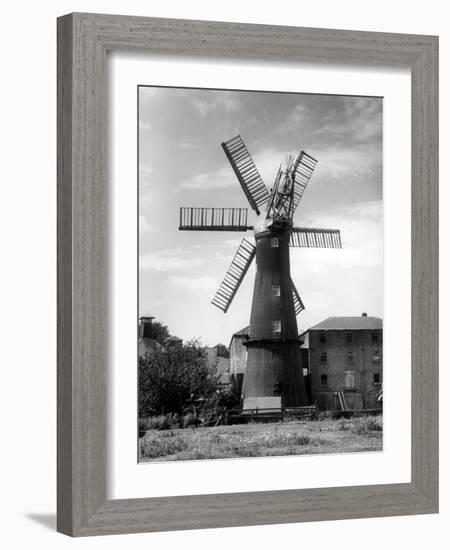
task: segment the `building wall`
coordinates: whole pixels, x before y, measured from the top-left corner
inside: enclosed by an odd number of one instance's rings
[[[206,349],[207,359],[210,366],[216,366],[217,373],[220,377],[219,382],[222,385],[228,385],[230,382],[230,360],[229,356],[223,356],[228,355],[228,351],[225,347],[226,352],[224,355],[222,348],[218,346],[213,347],[207,347]]]
[[[316,402],[319,409],[326,410],[340,409],[335,393],[343,391],[349,409],[380,408],[381,404],[377,399],[383,381],[382,360],[382,330],[313,330],[309,331],[311,395],[312,403]],[[352,342],[347,341],[347,333],[352,333]],[[375,380],[374,375],[378,375],[379,382]],[[325,336],[325,342],[320,340]]]
[[[238,395],[242,396],[243,383],[247,360],[247,347],[242,344],[248,339],[248,335],[245,333],[243,334],[237,334],[233,335],[230,345],[229,352],[230,350],[230,376],[232,376],[237,387],[236,390]]]
[[[235,376],[244,374],[246,365],[247,357],[247,348],[242,344],[246,339],[246,335],[234,335],[231,341],[230,346],[230,374]]]

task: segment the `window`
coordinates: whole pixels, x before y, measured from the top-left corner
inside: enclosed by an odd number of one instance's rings
[[[375,384],[379,384],[380,382],[380,374],[378,373],[374,373],[373,378],[373,383]]]
[[[347,354],[347,361],[349,362],[353,362],[354,358],[353,356],[353,352],[352,351],[348,351]]]
[[[344,373],[344,388],[347,390],[354,390],[355,388],[355,371],[353,370],[346,370]]]
[[[326,352],[322,352],[320,355],[320,362],[322,363],[326,363],[327,361],[327,354]]]
[[[378,341],[378,333],[374,331],[373,333],[372,331],[372,341],[373,343],[377,343]]]
[[[373,361],[377,362],[380,361],[380,355],[378,350],[374,350],[373,353],[373,357],[372,355]]]
[[[322,330],[319,334],[319,343],[323,344],[326,343],[326,333],[323,331]]]
[[[281,331],[281,321],[279,320],[272,322],[272,329],[273,333],[280,333]]]
[[[320,377],[320,382],[321,386],[326,386],[327,384],[327,376],[326,374],[322,374]]]
[[[271,246],[272,248],[277,247],[279,247],[279,239],[277,238],[271,238]]]
[[[272,296],[277,297],[281,296],[280,295],[280,286],[278,285],[272,285]]]
[[[353,333],[351,332],[347,332],[346,335],[346,342],[349,343],[353,343]]]

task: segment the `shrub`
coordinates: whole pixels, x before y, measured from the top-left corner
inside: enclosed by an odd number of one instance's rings
[[[169,430],[179,427],[179,416],[176,414],[172,414],[170,413],[166,415],[152,416],[145,418],[139,418],[139,431],[154,430]]]
[[[383,427],[383,423],[382,416],[363,416],[358,418],[348,419],[342,417],[338,423],[338,429],[345,431],[351,431],[358,434],[358,435],[365,434],[372,432],[382,431]]]
[[[364,416],[357,419],[355,423],[356,423],[356,432],[359,434],[377,431],[382,431],[383,427],[382,416]]]
[[[144,417],[165,411],[181,413],[187,406],[191,406],[199,397],[206,399],[215,394],[219,378],[216,371],[216,367],[209,364],[205,348],[196,339],[181,346],[170,346],[165,349],[156,349],[149,355],[139,358],[139,369],[138,373],[139,387],[138,397],[139,403],[139,416]]]
[[[175,436],[172,432],[168,432],[165,437],[156,436],[148,432],[139,441],[141,457],[142,456],[150,458],[155,458],[175,454],[186,449],[188,447],[188,443],[180,436]]]
[[[197,426],[198,424],[198,420],[197,416],[192,413],[186,413],[182,418],[182,424],[183,428],[189,427],[192,426]]]

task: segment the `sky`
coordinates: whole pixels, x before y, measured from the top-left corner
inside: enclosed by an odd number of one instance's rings
[[[253,239],[252,233],[178,231],[179,207],[249,207],[249,226],[258,219],[250,207],[221,146],[222,142],[241,135],[267,187],[271,188],[280,164],[288,154],[296,155],[303,149],[319,161],[295,213],[294,226],[341,229],[342,249],[319,249],[291,248],[291,275],[306,308],[297,318],[299,333],[331,316],[373,315],[383,317],[383,215],[382,192],[382,98],[375,98],[289,93],[146,87],[140,86],[139,95],[139,315],[153,315],[156,320],[168,326],[170,333],[187,340],[199,337],[204,345],[229,344],[232,334],[249,324],[254,278],[254,262],[251,266],[226,315],[210,303],[224,276],[243,236]]]

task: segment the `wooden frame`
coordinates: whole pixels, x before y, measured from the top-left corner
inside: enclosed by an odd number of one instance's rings
[[[134,17],[77,13],[58,18],[58,448],[58,530],[74,536],[267,524],[396,515],[434,513],[438,511],[438,37],[425,36]],[[108,201],[105,136],[106,118],[106,52],[112,49],[131,49],[142,52],[255,58],[264,59],[410,67],[412,76],[412,258],[412,482],[399,484],[120,500],[106,500],[106,382],[108,333],[104,320],[108,313],[107,293]]]

